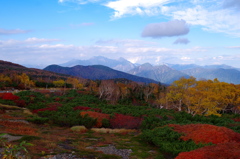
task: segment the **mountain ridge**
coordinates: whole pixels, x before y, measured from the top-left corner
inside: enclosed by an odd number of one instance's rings
[[[174,81],[179,79],[182,77],[184,77],[189,78],[190,76],[181,72],[171,68],[166,65],[151,66],[148,64],[143,64],[129,71],[129,73],[143,77],[148,78],[149,78],[153,79],[162,83],[170,84]]]
[[[44,69],[44,70],[51,71],[53,72],[66,74],[74,76],[81,77],[86,79],[97,80],[104,80],[109,79],[124,78],[133,81],[137,82],[150,83],[160,83],[154,80],[142,77],[140,77],[123,72],[116,70],[113,69],[109,67],[101,65],[95,65],[85,66],[79,65],[72,67],[64,67],[57,65],[50,65],[45,68]]]

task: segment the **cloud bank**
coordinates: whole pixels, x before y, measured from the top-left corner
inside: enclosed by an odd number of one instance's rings
[[[85,46],[66,45],[61,43],[57,43],[58,39],[47,39],[33,38],[29,38],[21,41],[13,40],[0,41],[0,59],[15,62],[21,64],[36,65],[40,65],[44,67],[51,64],[59,64],[64,63],[73,59],[88,59],[94,56],[103,56],[114,59],[122,57],[133,62],[140,63],[144,63],[149,62],[153,64],[173,63],[177,63],[188,64],[194,63],[202,65],[211,64],[215,63],[215,62],[238,66],[239,64],[240,57],[238,53],[226,56],[217,54],[209,54],[210,48],[194,47],[187,48],[183,49],[179,49],[170,47],[162,47],[155,43],[150,41],[139,40],[133,39],[124,39],[102,40],[97,41],[93,45]],[[223,56],[227,58],[216,58]],[[233,49],[231,48],[225,48],[228,49]]]
[[[24,34],[30,32],[29,30],[14,29],[4,29],[0,28],[0,35],[5,35],[20,34]]]
[[[155,38],[168,37],[184,35],[188,34],[189,30],[189,28],[185,21],[183,20],[173,20],[173,21],[157,23],[152,23],[146,26],[143,31],[142,33],[142,37],[150,37]]]

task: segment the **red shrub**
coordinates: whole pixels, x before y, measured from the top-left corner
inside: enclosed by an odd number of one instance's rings
[[[59,109],[57,108],[63,105],[59,103],[52,103],[48,104],[48,107],[46,108],[39,109],[31,111],[34,113],[37,113],[43,111],[56,111]]]
[[[2,95],[2,99],[7,100],[14,100],[12,101],[17,100],[20,98],[18,96],[14,95],[11,93],[5,93]]]
[[[211,146],[208,146],[201,148],[188,152],[183,152],[178,155],[175,159],[240,159],[240,143],[232,142],[228,142],[230,143],[223,143]]]
[[[21,107],[25,107],[26,106],[26,102],[23,100],[16,100],[14,101],[17,106]]]
[[[98,108],[93,108],[81,106],[77,106],[73,108],[75,109],[73,110],[82,110],[86,111],[91,109],[95,111],[96,112],[102,112],[102,110]]]
[[[90,107],[78,106],[77,106],[73,108],[75,109],[73,110],[84,110],[84,111],[92,109]]]
[[[51,103],[46,106],[51,107],[57,107],[55,108],[60,107],[63,105],[61,103],[55,102],[53,103]]]
[[[134,129],[138,129],[140,126],[143,119],[139,117],[135,117],[127,115],[119,114],[116,113],[114,117],[111,120],[110,118],[110,123],[113,129],[114,128],[121,128]]]
[[[0,99],[4,99],[2,98],[5,93],[0,93]]]
[[[240,122],[240,118],[233,118],[235,119],[231,119],[234,120],[236,122]]]
[[[61,100],[58,96],[57,98],[56,96],[55,101],[57,101],[57,102]]]
[[[95,119],[97,119],[97,122],[95,126],[93,126],[98,128],[102,127],[102,120],[105,119],[110,119],[110,116],[107,114],[105,114],[97,112],[89,111],[85,111],[87,112],[80,112],[81,117],[82,116],[85,116],[86,114],[90,115],[88,116]]]
[[[57,111],[57,108],[55,107],[46,107],[48,108],[44,108],[31,111],[34,113],[37,113],[43,111]]]
[[[210,143],[210,142],[214,144],[232,142],[240,142],[240,134],[235,132],[232,130],[225,127],[221,127],[213,125],[205,124],[198,124],[180,125],[171,124],[168,126],[173,127],[174,127],[174,130],[180,133],[184,133],[184,134],[181,138],[185,141],[190,140],[192,140],[196,143]]]

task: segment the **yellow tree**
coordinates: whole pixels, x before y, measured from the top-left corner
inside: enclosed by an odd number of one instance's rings
[[[93,94],[97,94],[99,90],[98,91],[98,86],[97,82],[95,82],[91,80],[89,80],[87,86],[88,84],[87,89],[87,90],[93,93]]]
[[[76,87],[78,89],[82,89],[83,88],[83,84],[79,83],[78,83]]]
[[[23,73],[17,77],[20,79],[20,80],[22,84],[24,84],[25,89],[28,87],[34,86],[35,83],[31,80],[30,79],[28,75],[24,73]]]
[[[53,83],[55,86],[56,87],[63,87],[65,85],[65,81],[61,79],[62,80],[53,81]]]
[[[225,83],[224,82],[225,86],[223,93],[224,93],[223,110],[222,110],[223,112],[228,111],[234,110],[236,106],[237,107],[240,106],[240,85],[237,85]]]
[[[68,76],[66,83],[72,84],[72,85],[74,89],[79,88],[79,84],[78,86],[79,83],[79,80],[77,78],[69,77]]]
[[[229,91],[231,91],[231,87],[228,83],[220,82],[216,79],[212,80],[202,81],[198,81],[196,86],[190,89],[190,103],[188,106],[188,112],[192,114],[193,115],[199,114],[204,115],[215,115],[220,116],[219,112],[224,109],[228,104],[230,100],[228,99]]]
[[[2,86],[6,86],[7,84],[12,82],[11,78],[2,74],[0,76],[0,88]]]
[[[155,103],[157,108],[163,109],[161,108],[170,109],[169,104],[169,102],[168,97],[166,92],[160,92],[158,96],[158,98]]]
[[[207,114],[209,115],[214,114],[216,115],[217,113],[216,105],[214,101],[216,101],[216,97],[214,93],[213,95],[212,88],[212,81],[210,80],[206,81],[198,81],[196,86],[189,89],[189,103],[185,105],[187,105],[187,112],[193,115],[200,114],[200,115]]]
[[[189,97],[188,99],[189,92],[189,88],[194,87],[196,84],[196,79],[194,77],[186,78],[183,77],[179,80],[175,81],[169,86],[169,90],[167,94],[167,98],[171,103],[171,105],[179,111],[182,111],[182,107],[184,102],[186,103],[189,102]]]

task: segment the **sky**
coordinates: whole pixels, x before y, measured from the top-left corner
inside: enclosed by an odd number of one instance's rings
[[[171,64],[196,64],[201,65],[224,64],[240,68],[240,0],[0,0],[0,60],[8,61],[31,67],[43,68],[48,65],[65,63],[71,60],[83,60],[88,59],[94,56],[103,56],[112,59],[117,59],[122,57],[134,63],[142,64],[148,62],[154,65]]]

